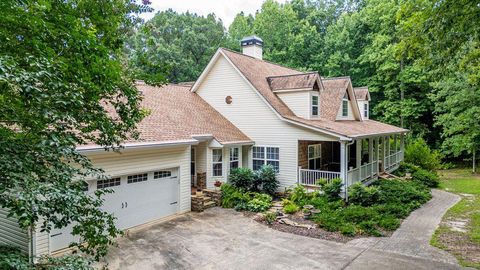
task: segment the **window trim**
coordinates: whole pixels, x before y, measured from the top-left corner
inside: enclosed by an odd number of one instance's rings
[[[311,98],[311,113],[312,117],[318,117],[319,115],[319,96],[317,95],[312,95]],[[314,98],[316,98],[316,103],[318,104],[314,104]],[[314,114],[314,108],[316,108],[316,114]]]
[[[216,149],[212,149],[212,176],[215,177],[219,177],[223,176],[223,149],[221,148],[214,148]],[[215,161],[214,158],[215,155],[214,154],[215,151],[220,151],[220,161]],[[220,164],[220,169],[221,167],[220,174],[218,175],[215,174],[215,166],[216,164]]]
[[[307,149],[307,153],[308,165],[309,170],[318,170],[322,168],[310,168],[310,160],[313,160],[320,159],[320,163],[321,161],[321,157],[322,145],[320,144],[310,144],[312,145],[308,145]],[[310,151],[311,147],[318,147],[318,156],[316,156],[310,157]],[[315,156],[315,148],[313,148],[313,152]]]
[[[277,174],[280,173],[280,147],[276,146],[266,145],[254,145],[252,149],[252,170],[253,168],[253,160],[262,161],[263,165],[261,166],[268,164],[268,161],[271,161],[278,162],[278,168],[276,171]],[[267,148],[274,148],[278,149],[278,159],[269,159],[267,153]],[[253,149],[254,147],[263,148],[263,152],[264,154],[263,158],[254,158],[253,155],[254,150]]]
[[[232,163],[237,163],[237,166],[233,168],[238,168],[239,166],[239,151],[240,153],[239,147],[231,147],[230,149],[229,160],[230,170],[232,167]],[[231,159],[234,158],[235,158],[235,156],[232,156],[232,153],[234,153],[234,150],[237,150],[236,153],[236,159]]]
[[[369,117],[369,104],[365,102],[364,105],[364,117],[367,118]]]
[[[346,92],[342,100],[342,117],[348,117],[348,104],[349,98],[348,100],[348,95]]]
[[[97,180],[96,185],[97,190],[100,189],[113,188],[111,187],[120,186],[121,184],[121,177],[113,177],[108,179],[102,180]]]

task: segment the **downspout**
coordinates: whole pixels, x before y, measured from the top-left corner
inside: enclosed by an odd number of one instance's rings
[[[344,180],[344,187],[345,197],[345,201],[348,202],[348,166],[349,146],[354,145],[352,144],[356,141],[354,140],[351,141],[345,144],[345,157],[344,159],[345,161],[344,167],[345,175],[342,177],[346,178]]]

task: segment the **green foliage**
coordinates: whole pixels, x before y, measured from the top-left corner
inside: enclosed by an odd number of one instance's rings
[[[439,186],[440,180],[437,174],[434,172],[426,171],[428,170],[419,169],[412,174],[412,180],[423,184],[429,187],[434,188]]]
[[[431,171],[439,168],[441,161],[439,152],[431,150],[430,148],[422,138],[418,138],[408,143],[405,148],[405,162],[413,164],[422,168],[426,170],[430,170]]]
[[[257,185],[257,189],[258,189],[264,192],[273,196],[279,186],[279,182],[276,177],[276,173],[274,168],[270,165],[265,165],[255,172],[255,182]]]
[[[364,185],[361,183],[355,183],[354,185],[350,186],[348,191],[349,193],[348,200],[349,198],[349,203],[365,206],[370,206],[374,204],[378,203],[379,195],[379,191],[378,187],[374,186],[370,186],[368,187]]]
[[[74,221],[73,233],[89,243],[77,246],[80,250],[92,255],[97,259],[105,254],[119,232],[115,227],[114,216],[101,210],[103,191],[93,194],[84,193],[82,184],[85,179],[103,179],[102,171],[94,168],[89,160],[76,150],[79,145],[92,144],[103,146],[107,149],[118,149],[119,144],[126,139],[139,138],[134,126],[147,114],[139,106],[141,98],[125,65],[123,52],[125,35],[139,20],[136,14],[149,9],[132,1],[30,1],[0,0],[0,123],[0,207],[8,209],[9,215],[19,220],[19,225],[26,230],[34,226],[48,232],[54,227],[63,228]]]
[[[83,256],[75,255],[66,255],[59,257],[44,256],[39,258],[38,262],[34,264],[30,263],[27,255],[20,251],[18,248],[6,246],[0,246],[0,269],[5,270],[33,270],[40,269],[59,270],[68,269],[89,270],[93,270],[92,261],[87,258]]]
[[[268,225],[272,225],[273,223],[274,222],[275,222],[277,218],[277,214],[273,212],[267,212],[264,214],[264,218]]]
[[[230,184],[237,188],[243,189],[247,191],[250,191],[256,188],[254,184],[255,179],[255,175],[253,171],[251,169],[247,168],[235,168],[230,171],[230,174],[228,180]]]
[[[262,212],[267,210],[271,207],[272,203],[272,198],[270,195],[266,194],[251,192],[247,192],[242,189],[237,188],[230,184],[224,183],[220,188],[222,195],[222,207],[227,208],[233,208],[236,210],[241,211],[245,210],[253,212]]]
[[[399,167],[395,172],[394,170],[394,174],[402,177],[406,175],[406,173],[410,173],[411,174],[416,171],[420,169],[422,169],[418,166],[410,163],[402,162],[401,162]]]
[[[129,64],[134,71],[137,78],[151,82],[164,81],[165,77],[169,82],[174,82],[195,81],[217,49],[224,41],[225,37],[224,28],[221,20],[218,20],[214,14],[210,14],[205,17],[189,12],[180,14],[170,9],[163,11],[157,12],[154,17],[144,24],[140,26],[128,41]]]
[[[342,190],[343,183],[341,179],[337,178],[329,181],[328,181],[324,179],[319,180],[318,183],[319,184],[321,189],[324,193],[327,198],[331,201],[335,201],[341,199],[340,194]]]
[[[295,204],[291,202],[284,204],[283,211],[284,209],[284,212],[288,214],[292,214],[298,212],[300,210],[299,206],[298,206]]]
[[[313,194],[314,193],[311,194],[307,193],[307,191],[305,187],[301,185],[296,185],[293,189],[289,195],[289,201],[301,207],[303,207],[306,203],[307,205],[310,199]]]

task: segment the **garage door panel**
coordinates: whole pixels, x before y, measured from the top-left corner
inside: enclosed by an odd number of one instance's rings
[[[105,202],[102,208],[105,211],[111,213],[117,218],[116,223],[117,228],[124,230],[133,227],[159,219],[179,212],[179,187],[180,179],[178,175],[178,168],[172,169],[148,172],[148,177],[146,181],[131,182],[135,180],[141,180],[142,178],[136,177],[130,178],[131,183],[128,183],[128,175],[120,177],[120,182],[97,182],[91,191],[92,193],[97,186],[113,189],[115,193],[108,193],[104,195]],[[52,230],[51,235],[57,234],[50,239],[50,249],[53,251],[67,247],[69,243],[75,240],[71,234],[71,226],[58,230]],[[140,175],[146,172],[140,172],[134,175]]]

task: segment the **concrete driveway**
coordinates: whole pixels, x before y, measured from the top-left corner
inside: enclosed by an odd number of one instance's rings
[[[407,252],[403,254],[374,248],[379,238],[368,238],[364,241],[344,244],[300,236],[276,231],[254,221],[231,209],[224,209],[216,207],[201,213],[189,213],[166,222],[157,224],[139,231],[131,233],[118,241],[118,247],[112,248],[106,260],[110,269],[247,269],[402,269],[461,269],[456,263],[435,258],[435,256],[425,257],[413,256]]]

